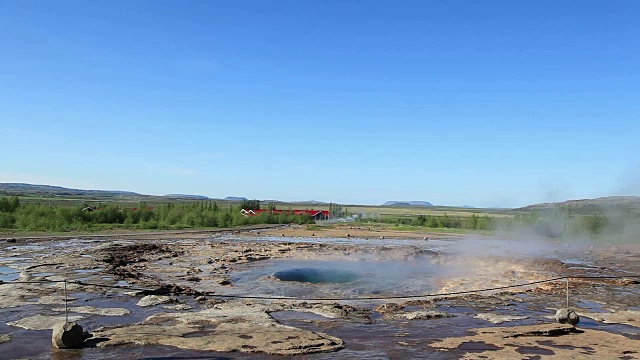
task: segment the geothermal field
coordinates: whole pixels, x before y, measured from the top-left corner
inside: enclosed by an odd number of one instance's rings
[[[537,239],[492,239],[471,235],[397,233],[345,226],[316,234],[302,226],[258,230],[182,234],[2,239],[0,248],[0,358],[58,359],[184,358],[278,358],[295,355],[303,359],[505,358],[604,358],[640,359],[640,246],[578,243]],[[81,349],[60,350],[51,348],[52,326],[66,320],[78,322],[88,334]],[[567,307],[567,293],[569,305],[581,318],[576,327],[555,320],[556,310]]]

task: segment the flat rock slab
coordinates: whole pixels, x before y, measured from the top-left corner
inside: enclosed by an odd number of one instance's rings
[[[172,346],[184,349],[226,352],[260,352],[277,355],[290,355],[334,351],[344,347],[343,340],[328,335],[279,324],[268,314],[268,308],[264,305],[233,302],[216,305],[215,307],[198,312],[157,314],[149,317],[142,323],[117,327],[109,327],[93,332],[94,338],[105,338],[109,340],[98,343],[98,346],[131,345],[161,345]]]
[[[25,318],[15,321],[6,323],[10,325],[30,330],[51,330],[54,324],[61,322],[65,322],[65,315],[57,316],[36,315],[34,316]],[[82,316],[69,316],[68,319],[69,322],[74,322],[83,318]]]
[[[84,290],[82,286],[69,282],[67,282],[66,286],[67,290],[69,291]],[[53,285],[53,287],[60,289],[64,289],[65,287],[65,286],[64,282],[58,282]]]
[[[393,320],[425,320],[441,318],[447,318],[454,317],[454,315],[439,311],[429,310],[417,310],[419,311],[403,312],[385,314],[385,318]]]
[[[478,334],[487,335],[492,335],[505,337],[514,337],[541,336],[554,336],[565,335],[577,332],[576,328],[572,325],[566,324],[542,324],[540,325],[505,327],[499,327],[483,328],[472,330]]]
[[[10,308],[33,304],[35,303],[26,300],[28,299],[38,299],[47,297],[56,289],[49,289],[40,285],[26,284],[15,284],[8,283],[0,285],[0,308]]]
[[[8,296],[0,295],[0,309],[13,308],[28,305],[30,303],[20,298],[13,296]]]
[[[525,316],[507,315],[491,313],[478,313],[475,318],[491,322],[492,323],[497,324],[519,320],[527,319],[529,317]]]
[[[578,332],[572,325],[564,324],[545,324],[526,326],[483,328],[470,330],[476,334],[469,336],[443,339],[432,343],[429,346],[440,351],[454,351],[457,358],[468,359],[486,358],[491,359],[506,359],[537,358],[544,355],[558,359],[599,358],[603,359],[624,358],[640,358],[640,342],[620,335],[598,330],[582,330]]]
[[[176,305],[167,305],[162,307],[162,308],[170,310],[174,310],[181,311],[190,310],[194,308],[190,305],[186,304],[178,304]]]
[[[147,307],[154,306],[162,304],[172,303],[177,302],[177,299],[173,297],[168,296],[154,295],[147,295],[138,301],[137,305],[143,307]]]
[[[64,296],[60,295],[44,295],[41,293],[42,289],[30,286],[25,286],[10,284],[5,284],[0,287],[0,309],[16,307],[35,304],[48,305],[64,305]],[[67,303],[78,299],[68,297]],[[28,301],[28,299],[33,300],[35,301]]]
[[[579,313],[579,315],[598,321],[606,323],[624,324],[636,327],[640,327],[640,311],[630,310],[625,311],[619,311],[608,313]]]
[[[370,317],[368,313],[352,306],[335,303],[307,304],[303,306],[299,304],[292,304],[290,303],[283,306],[282,310],[292,310],[294,311],[311,313],[332,319],[350,319],[356,321],[370,321]]]
[[[9,342],[11,339],[11,334],[0,334],[0,344],[7,342]]]
[[[252,324],[222,324],[211,330],[203,330],[198,326],[179,325],[175,326],[149,325],[139,324],[125,327],[94,332],[94,336],[100,338],[108,338],[108,341],[98,343],[98,346],[129,345],[163,345],[193,350],[225,352],[261,352],[277,355],[292,355],[308,353],[334,351],[344,347],[342,340],[322,333],[318,333],[280,325],[269,326]]]
[[[79,307],[72,307],[68,308],[68,312],[75,313],[90,314],[104,316],[122,316],[130,314],[130,310],[123,308],[98,308],[90,306],[81,306]],[[66,310],[63,308],[57,308],[53,311],[63,312]]]
[[[65,303],[65,297],[62,295],[45,295],[39,297],[38,302],[39,304],[50,305],[64,305]],[[76,298],[67,297],[66,301],[69,302],[77,300]]]

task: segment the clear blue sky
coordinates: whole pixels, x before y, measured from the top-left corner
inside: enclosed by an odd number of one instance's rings
[[[82,188],[119,189],[154,194],[179,193],[289,200],[316,200],[376,205],[387,200],[424,200],[443,205],[516,206],[545,201],[614,195],[640,195],[640,1],[327,1],[39,1],[0,0],[0,182],[30,182]]]

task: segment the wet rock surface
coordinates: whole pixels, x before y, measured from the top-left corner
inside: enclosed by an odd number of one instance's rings
[[[564,324],[547,324],[530,326],[508,327],[483,328],[471,330],[475,334],[470,336],[449,338],[433,342],[429,346],[440,351],[455,351],[464,353],[459,358],[468,359],[487,358],[498,359],[513,359],[527,357],[537,357],[542,354],[564,359],[585,358],[624,358],[631,359],[640,357],[640,342],[630,340],[624,336],[596,330],[576,330],[572,325]]]
[[[499,324],[501,323],[527,319],[527,316],[509,315],[490,313],[478,313],[475,317],[495,324]]]
[[[562,247],[542,242],[543,251],[535,254],[507,254],[504,248],[520,246],[511,242],[447,240],[398,239],[391,236],[361,238],[355,228],[350,238],[328,239],[325,234],[312,238],[261,237],[254,234],[242,235],[159,237],[155,235],[117,239],[70,239],[0,244],[0,266],[7,270],[1,274],[22,281],[48,281],[34,284],[0,283],[0,332],[13,334],[0,335],[0,349],[13,358],[49,358],[51,340],[46,334],[55,322],[64,321],[64,280],[67,284],[70,322],[83,316],[82,325],[96,335],[82,355],[89,359],[127,357],[128,352],[143,346],[145,356],[204,357],[242,357],[246,353],[289,355],[319,352],[313,358],[413,358],[445,353],[453,358],[481,356],[492,358],[517,358],[557,354],[568,358],[601,354],[637,358],[633,344],[637,343],[638,282],[634,279],[572,279],[570,283],[571,302],[581,316],[591,318],[576,333],[560,324],[551,324],[554,313],[550,306],[564,300],[566,282],[554,282],[474,294],[447,295],[456,292],[513,285],[564,275],[619,275],[640,273],[639,248],[593,249],[577,260],[574,252],[563,254]],[[242,282],[246,274],[286,261],[298,263],[327,262],[357,273],[359,278],[336,284],[273,280],[274,271]],[[233,296],[361,298],[395,296],[402,294],[429,294],[424,298],[346,301],[237,299]],[[508,322],[515,327],[482,329],[469,336],[466,330],[487,327],[487,321],[496,324]],[[396,273],[394,279],[372,287],[366,282],[388,273]],[[30,349],[15,346],[38,338]],[[564,335],[545,336],[559,331]],[[480,247],[482,251],[464,251]]]
[[[352,306],[338,303],[315,303],[299,302],[301,303],[283,304],[275,308],[277,310],[293,310],[301,312],[306,312],[316,314],[327,318],[338,319],[348,319],[352,321],[363,322],[370,322],[371,311],[365,308]]]
[[[178,304],[176,305],[171,305],[163,306],[164,309],[174,310],[181,311],[190,310],[194,308],[190,305],[186,304]]]
[[[605,323],[614,324],[624,324],[640,328],[640,311],[636,310],[628,310],[624,311],[608,312],[592,313],[586,312],[578,314],[587,317],[591,319]]]
[[[472,330],[481,335],[494,335],[506,338],[511,338],[531,336],[556,336],[565,335],[578,332],[574,326],[567,324],[541,324],[543,325],[527,326],[501,327],[478,329]]]
[[[108,339],[97,346],[107,346],[131,344],[176,346],[183,349],[204,350],[227,352],[237,351],[244,352],[262,352],[278,355],[290,355],[306,353],[334,351],[345,346],[341,339],[322,333],[308,331],[278,324],[275,320],[268,315],[269,307],[261,304],[249,303],[224,303],[200,312],[179,314],[157,314],[146,319],[143,323],[120,327],[105,328],[94,332],[95,337]]]
[[[64,315],[58,316],[37,315],[29,317],[24,318],[14,321],[7,323],[10,325],[30,330],[48,330],[52,329],[55,324],[60,323],[64,323],[67,319],[71,322],[79,320],[83,318],[82,316],[70,316],[66,319]]]
[[[454,315],[446,313],[441,311],[429,310],[417,310],[419,311],[402,312],[398,312],[389,314],[385,314],[385,318],[393,320],[424,320],[454,317]]]
[[[131,312],[130,310],[122,308],[98,308],[90,306],[78,306],[76,307],[69,307],[68,310],[71,313],[90,314],[104,316],[124,316],[130,314]],[[57,308],[53,311],[63,312],[66,310],[63,308]]]
[[[154,295],[147,295],[138,301],[137,305],[141,307],[147,307],[154,306],[162,304],[173,303],[177,302],[177,299],[173,297],[168,296]]]

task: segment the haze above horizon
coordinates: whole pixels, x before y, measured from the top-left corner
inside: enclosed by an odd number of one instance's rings
[[[200,194],[215,198],[232,195],[288,201],[307,200],[360,204],[381,204],[389,200],[424,200],[436,204],[487,207],[515,207],[543,202],[617,195],[640,195],[640,76],[637,65],[640,61],[640,1],[613,2],[415,1],[191,1],[178,3],[171,1],[0,1],[0,182],[19,182],[87,189],[125,190],[158,195],[173,193]]]

